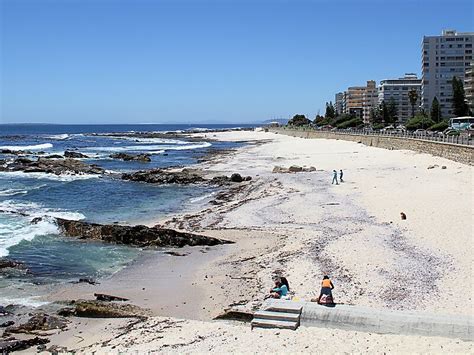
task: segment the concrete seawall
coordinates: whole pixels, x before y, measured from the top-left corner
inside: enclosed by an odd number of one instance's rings
[[[432,314],[423,312],[386,310],[357,306],[339,304],[334,307],[327,307],[312,302],[296,301],[268,300],[263,305],[264,309],[269,307],[276,306],[284,307],[285,303],[302,306],[302,311],[300,321],[301,326],[316,327],[324,327],[382,334],[394,334],[436,336],[461,339],[467,341],[474,341],[474,321],[473,316]]]
[[[410,150],[442,157],[448,159],[461,163],[470,165],[474,165],[474,146],[470,146],[448,143],[409,138],[371,135],[351,134],[344,134],[328,131],[318,131],[311,129],[307,129],[269,128],[270,132],[303,138],[320,139],[330,139],[352,141],[361,143],[365,145],[392,150]]]

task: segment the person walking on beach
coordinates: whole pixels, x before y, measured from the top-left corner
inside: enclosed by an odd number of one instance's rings
[[[332,184],[336,183],[334,184],[339,185],[337,177],[337,171],[335,170],[333,170],[333,175]]]
[[[341,168],[340,173],[339,179],[341,183],[344,182],[343,177],[343,172]]]

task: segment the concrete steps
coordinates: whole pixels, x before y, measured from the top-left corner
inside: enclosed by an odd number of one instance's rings
[[[275,302],[270,302],[264,305],[264,309],[254,313],[254,318],[251,323],[252,330],[254,327],[267,328],[275,328],[296,330],[300,324],[300,319],[302,310],[302,306],[289,301],[283,301]]]

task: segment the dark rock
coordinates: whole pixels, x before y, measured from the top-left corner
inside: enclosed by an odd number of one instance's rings
[[[291,166],[288,168],[289,172],[302,172],[303,170],[303,168],[299,166],[294,165],[292,166]]]
[[[183,232],[170,229],[155,227],[148,227],[140,225],[136,226],[108,225],[104,225],[80,221],[74,221],[57,218],[56,222],[60,229],[64,235],[84,239],[100,240],[111,243],[132,245],[138,247],[148,247],[152,246],[157,247],[182,247],[186,245],[192,246],[201,245],[214,245],[232,243],[228,241],[206,236]]]
[[[42,158],[46,159],[63,159],[63,156],[56,154],[54,155],[49,155]]]
[[[69,351],[67,347],[57,345],[53,345],[48,348],[43,350],[38,349],[38,350],[43,351],[45,350],[50,353],[54,355],[62,353],[68,354],[69,353],[73,354],[74,353],[73,351]]]
[[[9,327],[15,324],[15,322],[13,321],[7,321],[0,324],[1,329],[2,328]]]
[[[131,181],[151,183],[164,184],[188,184],[201,183],[206,181],[201,175],[186,169],[179,171],[171,171],[157,168],[159,169],[145,170],[132,173],[126,173],[122,174],[122,179]]]
[[[23,155],[30,155],[34,154],[30,151],[14,150],[6,149],[2,149],[1,151],[0,149],[0,154],[11,155],[18,155],[16,156]]]
[[[310,167],[302,167],[294,165],[287,168],[279,166],[274,166],[274,167],[272,171],[274,173],[288,173],[307,172],[312,172],[316,171],[316,168],[312,166]]]
[[[16,327],[8,327],[4,332],[11,333],[34,333],[40,331],[47,331],[59,329],[66,329],[69,321],[61,317],[53,316],[43,313],[39,313],[32,316],[27,322]]]
[[[140,318],[149,316],[151,313],[147,310],[132,304],[128,304],[108,302],[93,300],[92,301],[86,300],[80,300],[73,303],[71,307],[66,308],[59,311],[59,314],[63,315],[70,314],[78,317],[99,318],[129,318],[136,317]]]
[[[94,293],[94,297],[95,296],[97,301],[104,301],[108,302],[115,301],[128,301],[129,299],[117,296],[99,293]]]
[[[126,161],[136,161],[147,162],[151,162],[151,159],[149,154],[139,154],[135,155],[123,153],[116,153],[109,156],[110,158],[123,160]]]
[[[0,166],[0,171],[22,171],[27,173],[34,172],[40,172],[60,175],[66,173],[71,174],[103,174],[105,170],[95,165],[90,165],[74,159],[61,159],[55,160],[43,158],[39,158],[36,160],[32,160],[25,158],[18,158],[11,162],[6,164],[6,166]]]
[[[29,222],[32,224],[36,224],[42,221],[44,219],[41,217],[35,217]]]
[[[163,253],[174,256],[186,256],[189,254],[185,253],[181,253],[174,251],[168,251]]]
[[[219,315],[214,318],[216,320],[234,320],[239,321],[248,322],[252,321],[253,317],[253,313],[245,311],[233,310],[228,310],[223,313]]]
[[[87,283],[93,285],[99,284],[99,283],[92,279],[88,278],[79,278],[79,280],[72,283]]]
[[[225,185],[230,183],[231,182],[230,178],[224,175],[219,175],[221,176],[216,176],[212,178],[210,182],[213,184],[220,185]]]
[[[237,182],[239,183],[243,181],[243,179],[241,175],[237,173],[233,173],[230,178],[231,181],[233,182]]]
[[[65,151],[64,153],[64,157],[69,158],[88,158],[88,156],[79,152],[69,151]]]
[[[0,316],[12,315],[10,314],[12,314],[14,310],[14,306],[12,305],[8,305],[10,306],[0,306]]]
[[[10,268],[21,269],[26,269],[26,267],[23,263],[8,259],[3,258],[1,259],[0,260],[0,269]]]
[[[34,346],[45,344],[50,342],[48,339],[36,337],[31,339],[25,339],[19,340],[21,339],[10,338],[0,341],[0,351],[3,354],[7,354],[16,351],[24,350]]]
[[[244,181],[251,181],[252,179],[252,177],[250,176],[246,176],[244,179]]]

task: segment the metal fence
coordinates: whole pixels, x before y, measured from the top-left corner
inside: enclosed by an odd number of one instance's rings
[[[405,132],[376,131],[360,130],[319,130],[313,127],[306,126],[304,127],[283,127],[283,129],[289,129],[294,130],[294,129],[306,131],[314,131],[324,133],[331,133],[345,135],[356,135],[373,136],[392,137],[425,141],[430,141],[442,143],[456,144],[461,145],[474,146],[473,136],[461,134],[459,135],[432,134],[416,134],[412,132],[405,131]]]

